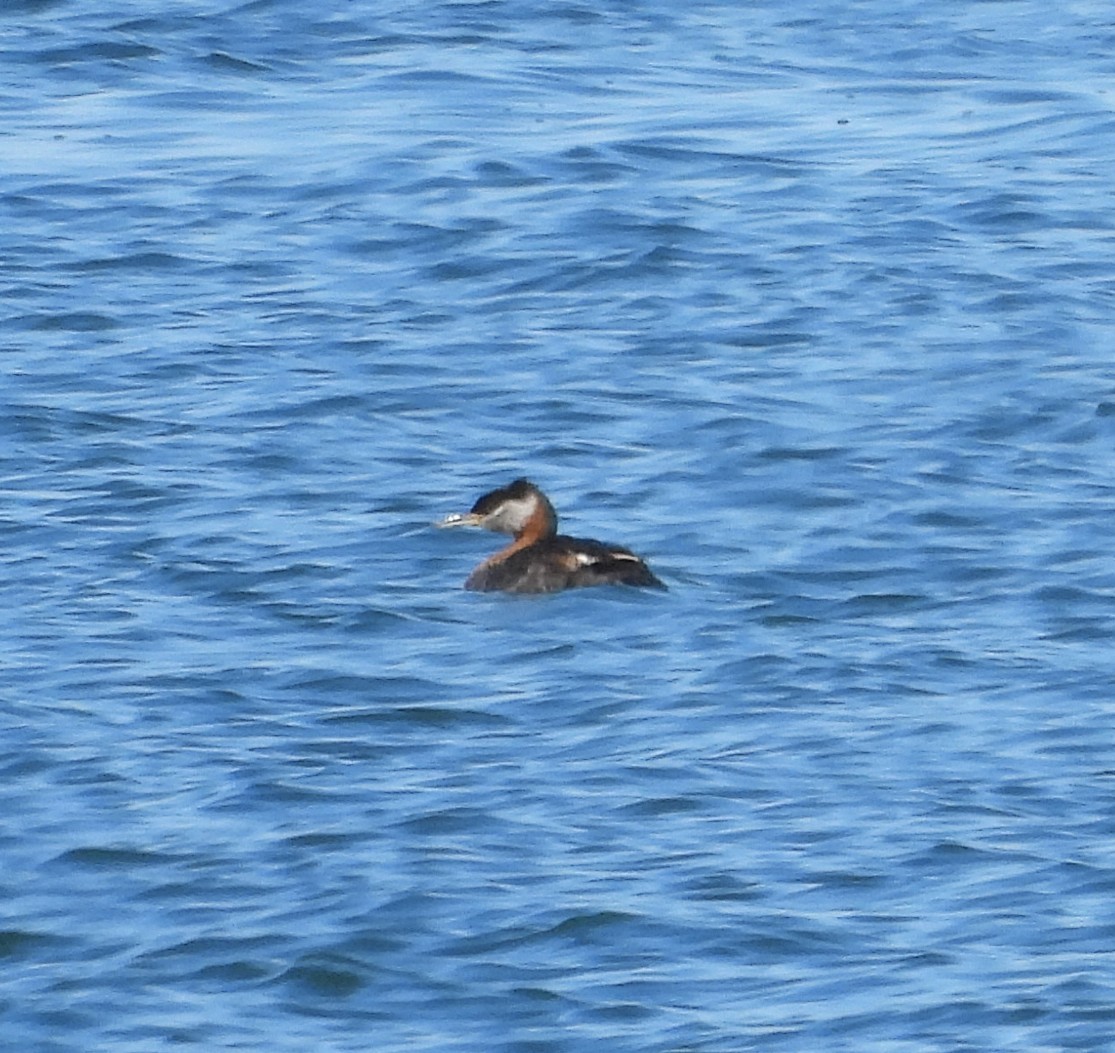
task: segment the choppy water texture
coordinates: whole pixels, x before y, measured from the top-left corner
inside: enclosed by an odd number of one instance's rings
[[[1115,1028],[1115,654],[1114,641],[1115,21],[1105,3],[642,3],[66,2],[8,0],[0,36],[1,484],[0,1025],[12,1050],[142,1053],[169,1047],[282,1051],[1034,1051],[1110,1049]],[[522,473],[550,491],[570,532],[630,544],[671,585],[668,594],[606,589],[537,599],[467,594],[459,586],[496,538],[430,530],[431,521]]]

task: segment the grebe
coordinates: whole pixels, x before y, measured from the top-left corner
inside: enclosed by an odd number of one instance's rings
[[[570,588],[614,584],[666,588],[639,557],[624,547],[557,534],[557,515],[550,501],[537,486],[525,479],[517,479],[509,485],[481,496],[468,514],[453,513],[438,524],[443,527],[474,526],[515,536],[510,544],[480,564],[466,580],[465,589],[477,591],[502,591],[514,593],[550,593]]]

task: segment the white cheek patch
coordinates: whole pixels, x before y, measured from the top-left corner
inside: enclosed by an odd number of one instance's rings
[[[526,497],[525,499],[509,500],[504,503],[503,510],[503,514],[509,518],[516,521],[524,521],[532,514],[534,507],[534,500]]]
[[[502,529],[512,532],[516,532],[522,528],[529,518],[534,508],[534,503],[530,498],[524,499],[508,500],[503,503],[495,514],[490,517],[492,526],[497,529]]]

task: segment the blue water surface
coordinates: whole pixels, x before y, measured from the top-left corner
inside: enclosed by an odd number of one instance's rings
[[[1106,1050],[1115,1034],[1115,358],[1115,20],[1105,3],[960,2],[471,2],[8,0],[0,29],[0,669],[0,1034],[13,1051],[139,1053],[162,1049],[488,1053],[763,1053]],[[570,533],[631,545],[670,586],[668,593],[605,588],[538,598],[466,593],[460,585],[499,540],[430,524],[521,474],[546,488]]]

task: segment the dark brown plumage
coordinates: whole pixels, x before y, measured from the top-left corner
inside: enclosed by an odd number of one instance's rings
[[[466,580],[465,588],[477,591],[502,591],[514,593],[544,593],[605,584],[621,584],[664,589],[665,585],[653,574],[641,559],[625,547],[557,534],[557,515],[550,501],[537,486],[525,479],[519,479],[479,498],[467,515],[452,515],[442,522],[442,526],[475,525],[486,529],[513,535],[512,543],[481,563]]]

